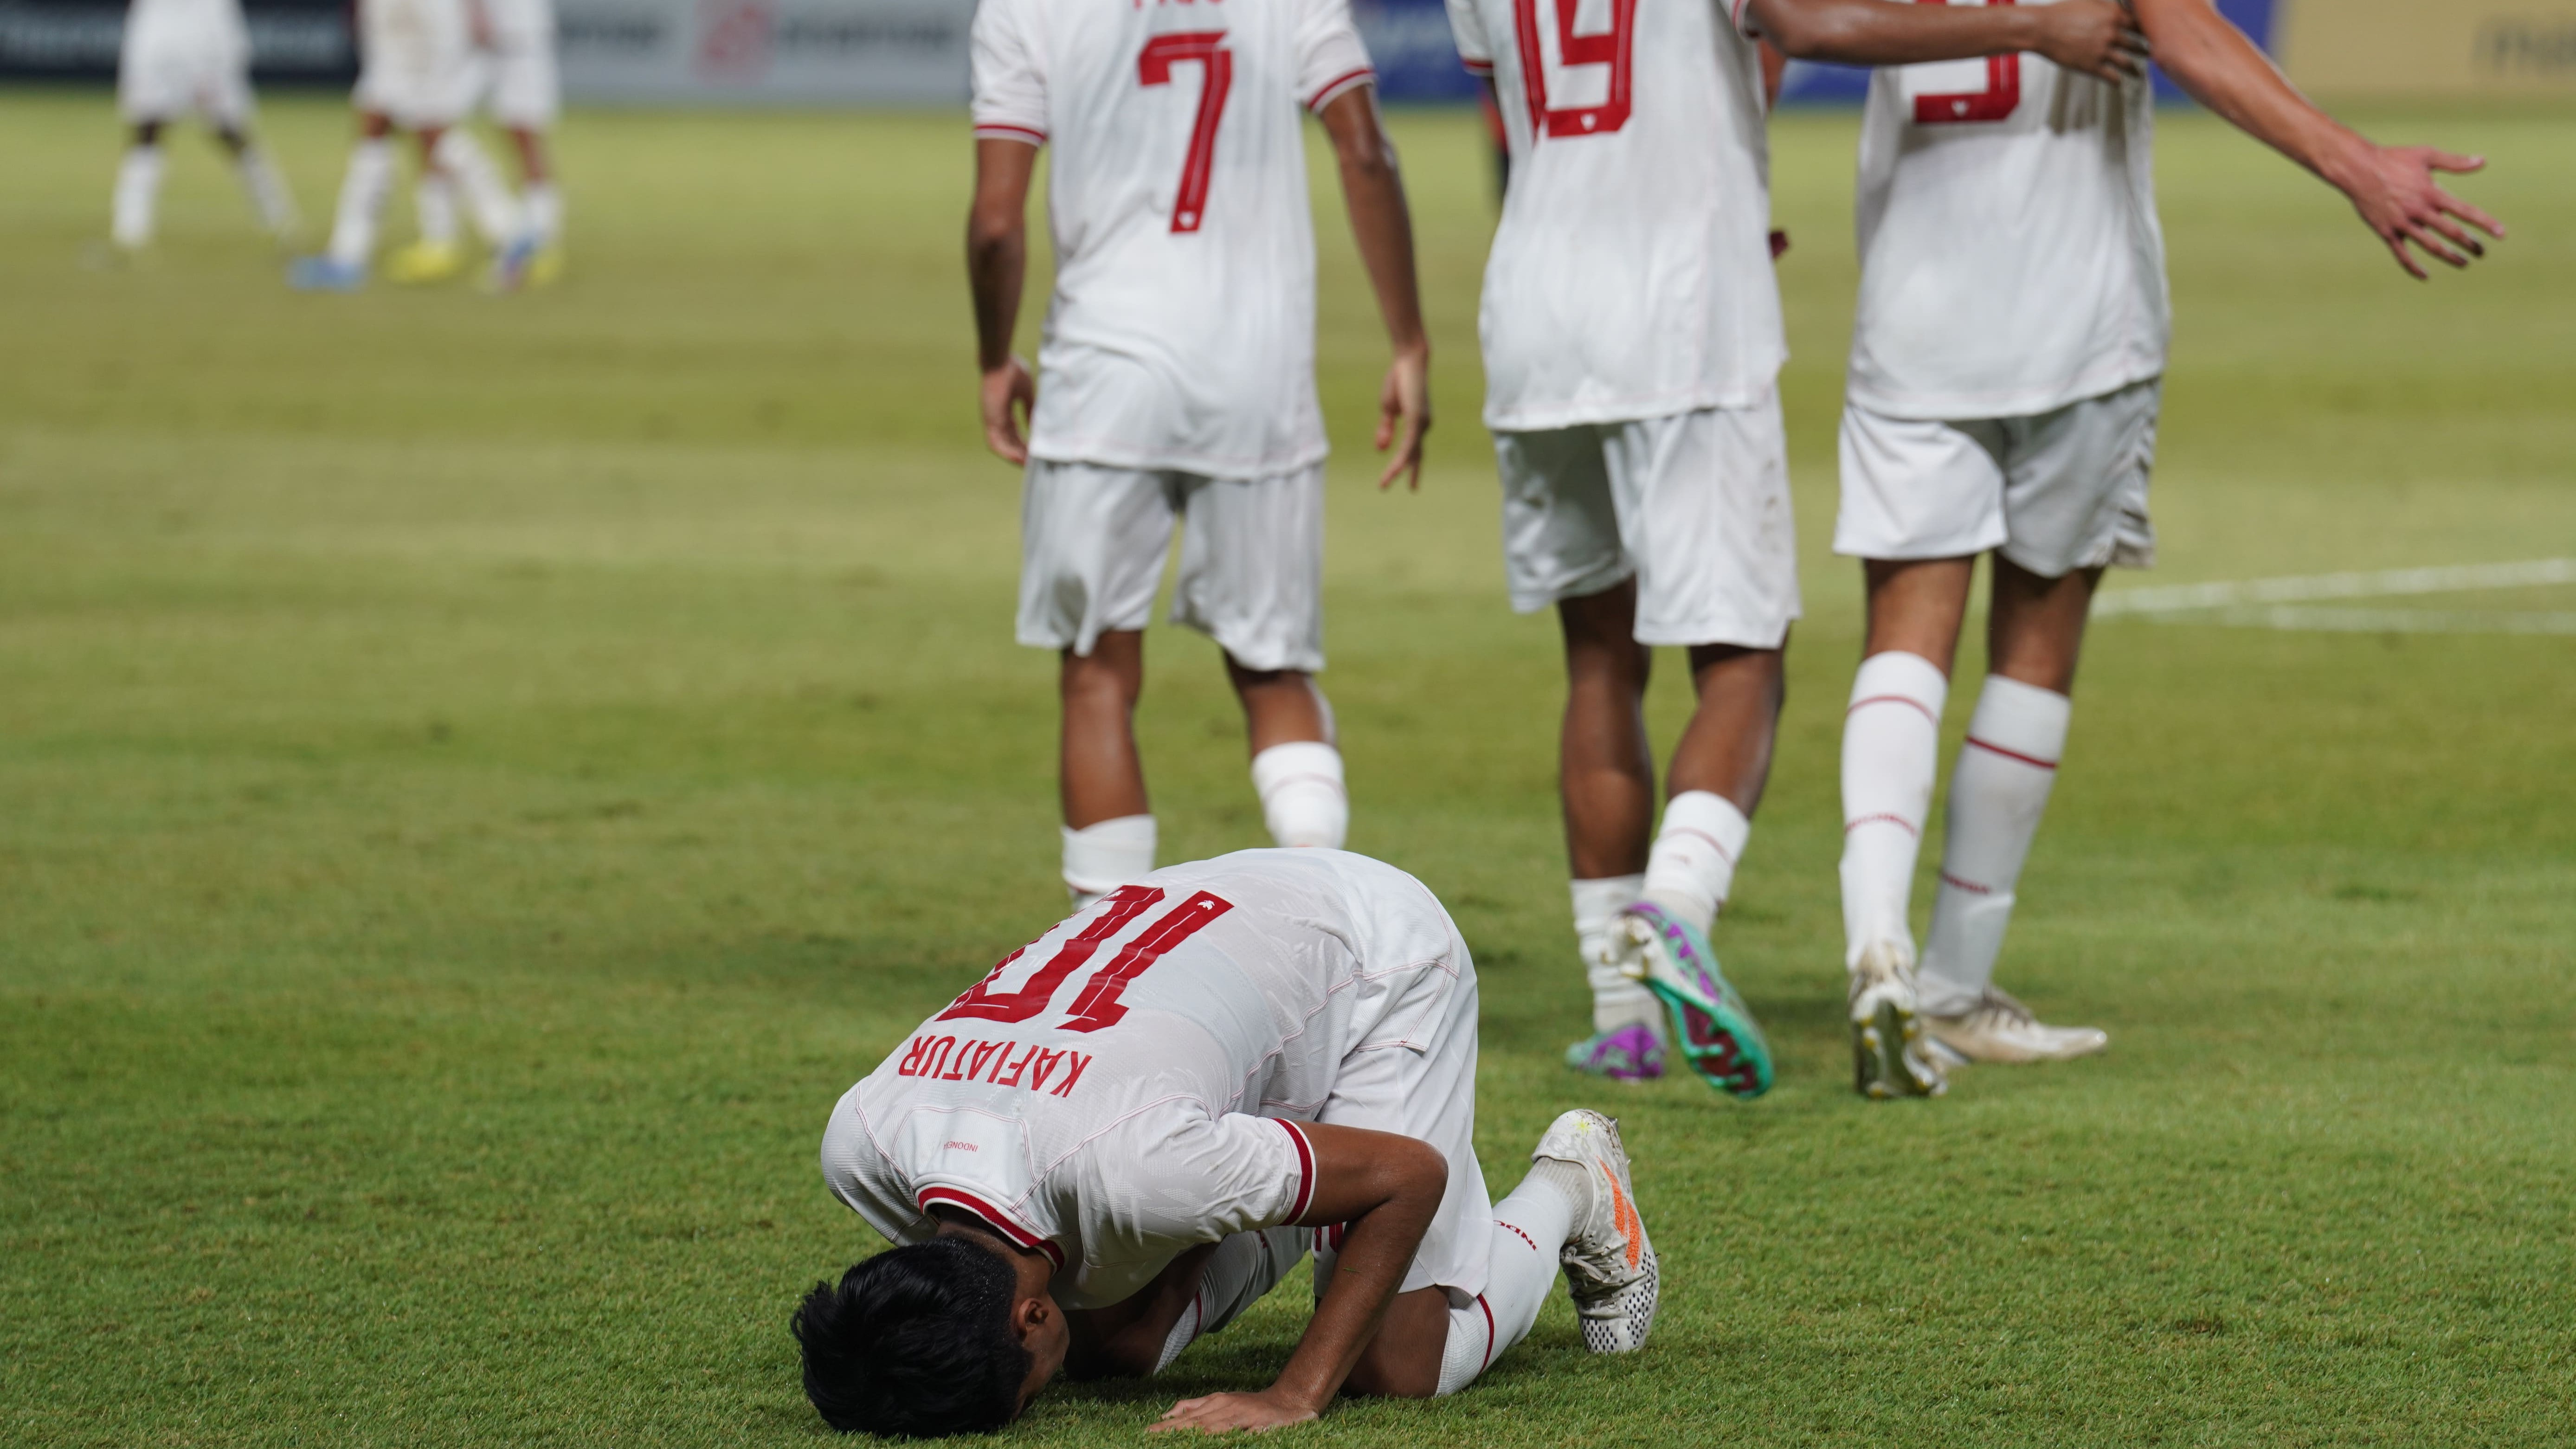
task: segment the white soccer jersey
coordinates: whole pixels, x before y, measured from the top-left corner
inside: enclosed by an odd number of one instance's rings
[[[1262,850],[1166,869],[1118,890],[1003,960],[988,977],[918,1029],[836,1105],[822,1143],[822,1170],[834,1192],[891,1241],[918,1242],[933,1234],[932,1205],[960,1207],[1056,1262],[1055,1295],[1070,1308],[1102,1307],[1133,1295],[1188,1246],[1294,1221],[1312,1195],[1312,1149],[1294,1123],[1323,1114],[1348,1063],[1431,1051],[1432,1037],[1458,1029],[1457,995],[1472,991],[1472,965],[1437,899],[1410,875],[1365,857],[1328,850]],[[1483,1289],[1481,1245],[1472,1266],[1440,1263],[1430,1279],[1474,1293]],[[1482,1226],[1483,1187],[1452,1182],[1452,1197],[1470,1201]],[[1453,1088],[1472,1095],[1472,1006],[1465,1017],[1468,1081]]]
[[[1862,275],[1847,386],[1853,404],[1898,419],[1988,419],[2038,414],[2157,376],[2164,367],[2171,317],[2151,167],[2153,99],[2143,78],[2117,86],[2067,72],[2035,53],[1881,69],[1870,84],[1860,154],[1857,213]]]
[[[1768,248],[1767,143],[1758,50],[1730,19],[1725,0],[1447,0],[1461,58],[1495,82],[1511,155],[1510,183],[1486,272],[1479,320],[1488,385],[1484,421],[1495,430],[1524,431],[1649,418],[1703,408],[1754,406],[1768,393],[1786,353],[1777,288]]]
[[[128,119],[138,121],[168,120],[194,112],[223,125],[239,125],[247,119],[250,105],[248,82],[249,41],[239,0],[134,0],[126,19],[120,50],[119,87],[121,108]]]
[[[972,28],[973,115],[977,136],[1053,144],[1049,206],[1058,272],[1045,328],[1030,451],[1039,458],[1246,478],[1287,473],[1322,460],[1327,448],[1313,382],[1314,258],[1300,109],[1318,109],[1372,74],[1343,0],[982,0]]]

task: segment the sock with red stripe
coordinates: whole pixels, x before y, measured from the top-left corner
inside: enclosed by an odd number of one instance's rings
[[[1674,795],[1666,807],[1659,832],[1653,843],[1641,894],[1706,933],[1728,896],[1735,868],[1749,838],[1750,820],[1730,800],[1708,791],[1687,791]]]
[[[1840,872],[1847,939],[1847,966],[1856,964],[1869,944],[1886,939],[1913,948],[1908,919],[1911,883],[1935,780],[1940,715],[1946,702],[1948,679],[1933,662],[1914,654],[1893,650],[1867,656],[1857,674],[1842,741],[1842,794],[1846,825]]]
[[[1948,805],[1942,873],[1918,978],[1920,1009],[1934,1015],[1957,1015],[1972,1008],[1988,986],[2015,901],[2015,887],[2049,796],[2068,732],[2072,704],[2067,696],[1999,676],[1988,675],[1954,769]]]
[[[1313,740],[1273,745],[1252,757],[1251,777],[1263,807],[1265,821],[1277,846],[1340,849],[1346,839],[1349,811],[1342,759],[1334,745]]]
[[[1445,1395],[1461,1390],[1528,1333],[1559,1276],[1559,1251],[1571,1232],[1580,1192],[1588,1204],[1590,1187],[1580,1166],[1544,1159],[1536,1164],[1515,1191],[1495,1205],[1486,1290],[1465,1307],[1452,1309],[1437,1393]]]

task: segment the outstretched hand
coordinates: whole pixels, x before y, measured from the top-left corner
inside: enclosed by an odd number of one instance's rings
[[[2426,147],[2369,147],[2356,174],[2335,178],[2367,225],[2378,235],[2404,270],[2421,281],[2428,275],[2408,244],[2457,269],[2484,255],[2485,246],[2468,228],[2472,226],[2499,240],[2506,234],[2501,223],[2480,209],[2449,194],[2435,179],[2436,173],[2469,173],[2483,169],[2484,158],[2463,156]]]
[[[1314,1409],[1276,1397],[1276,1389],[1257,1393],[1221,1393],[1179,1402],[1148,1429],[1147,1433],[1194,1429],[1211,1434],[1241,1430],[1260,1432],[1313,1420],[1319,1416]]]
[[[1034,406],[1035,383],[1026,364],[1014,354],[1002,364],[983,373],[980,388],[980,407],[986,442],[991,451],[1013,465],[1024,465],[1029,457],[1021,426]]]
[[[1418,492],[1423,458],[1424,435],[1432,422],[1427,387],[1427,352],[1418,349],[1398,352],[1390,366],[1383,383],[1375,446],[1381,452],[1393,452],[1378,484],[1383,491],[1401,477],[1407,477],[1409,490]]]
[[[2070,0],[2032,12],[2040,17],[2041,39],[2035,50],[2063,68],[2115,84],[2143,75],[2150,52],[2149,42],[2126,7],[2099,0]]]

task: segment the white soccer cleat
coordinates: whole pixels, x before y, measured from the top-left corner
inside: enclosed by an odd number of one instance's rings
[[[1556,1118],[1532,1154],[1533,1161],[1553,1160],[1578,1168],[1590,1188],[1588,1205],[1578,1211],[1559,1258],[1580,1319],[1586,1349],[1595,1353],[1627,1353],[1643,1347],[1650,1333],[1659,1298],[1659,1264],[1634,1200],[1631,1166],[1613,1119],[1595,1111],[1576,1108]]]
[[[1922,1020],[1918,1015],[1912,951],[1898,941],[1880,940],[1865,947],[1849,975],[1849,1013],[1854,1053],[1856,1090],[1871,1100],[1886,1100],[1904,1096],[1938,1096],[1947,1090],[1941,1064],[1924,1046]]]
[[[2024,1063],[2068,1060],[2105,1051],[2109,1035],[2096,1027],[2055,1027],[2038,1021],[2029,1008],[2007,993],[1990,985],[1976,1004],[1964,1013],[1951,1016],[1924,1015],[1922,1021],[1933,1047],[1949,1065],[1962,1066],[1974,1063]]]

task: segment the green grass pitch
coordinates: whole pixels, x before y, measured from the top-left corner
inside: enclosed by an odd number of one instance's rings
[[[0,1440],[29,1446],[812,1443],[784,1321],[795,1293],[875,1244],[819,1184],[813,1152],[830,1103],[919,1017],[1056,916],[1052,660],[1010,644],[1017,478],[978,449],[959,242],[970,152],[957,116],[579,114],[564,132],[574,265],[552,292],[291,296],[212,155],[180,136],[154,265],[93,272],[118,136],[103,95],[19,92],[0,106]],[[1581,1018],[1554,798],[1555,630],[1504,607],[1472,326],[1491,187],[1471,118],[1400,114],[1438,350],[1434,463],[1420,496],[1373,494],[1364,437],[1383,348],[1328,184],[1319,188],[1324,390],[1334,434],[1330,648],[1362,848],[1418,872],[1456,911],[1485,972],[1481,1147],[1498,1193],[1551,1113],[1587,1101],[1623,1117],[1670,1284],[1653,1346],[1632,1360],[1587,1359],[1563,1302],[1473,1391],[1441,1404],[1345,1404],[1300,1443],[2530,1445],[2576,1439],[2576,727],[2576,641],[2556,636],[2289,633],[2121,618],[2096,629],[2068,759],[2000,978],[2050,1014],[2111,1029],[2109,1056],[2060,1068],[1965,1071],[1944,1102],[1867,1106],[1850,1094],[1838,1010],[1836,737],[1857,640],[1856,568],[1829,557],[1833,428],[1852,285],[1849,117],[1784,117],[1775,152],[1795,359],[1784,380],[1808,572],[1777,774],[1718,947],[1783,1052],[1780,1089],[1746,1106],[1684,1081],[1617,1091],[1555,1065]],[[2202,117],[2168,116],[2159,155],[2180,315],[2157,491],[2165,583],[2576,554],[2576,117],[2526,110],[2365,115],[2374,132],[2487,152],[2495,169],[2459,185],[2516,229],[2476,273],[2408,283],[2325,189]],[[1158,627],[1142,727],[1169,859],[1262,843],[1233,710],[1205,640]],[[1303,1319],[1289,1291],[1150,1387],[1057,1390],[1013,1435],[1028,1444],[1126,1444],[1175,1395],[1263,1383]],[[346,132],[336,104],[277,99],[266,118],[310,216],[327,215]],[[2432,605],[2570,609],[2565,587]],[[1667,743],[1680,707],[1668,658],[1655,723]]]

